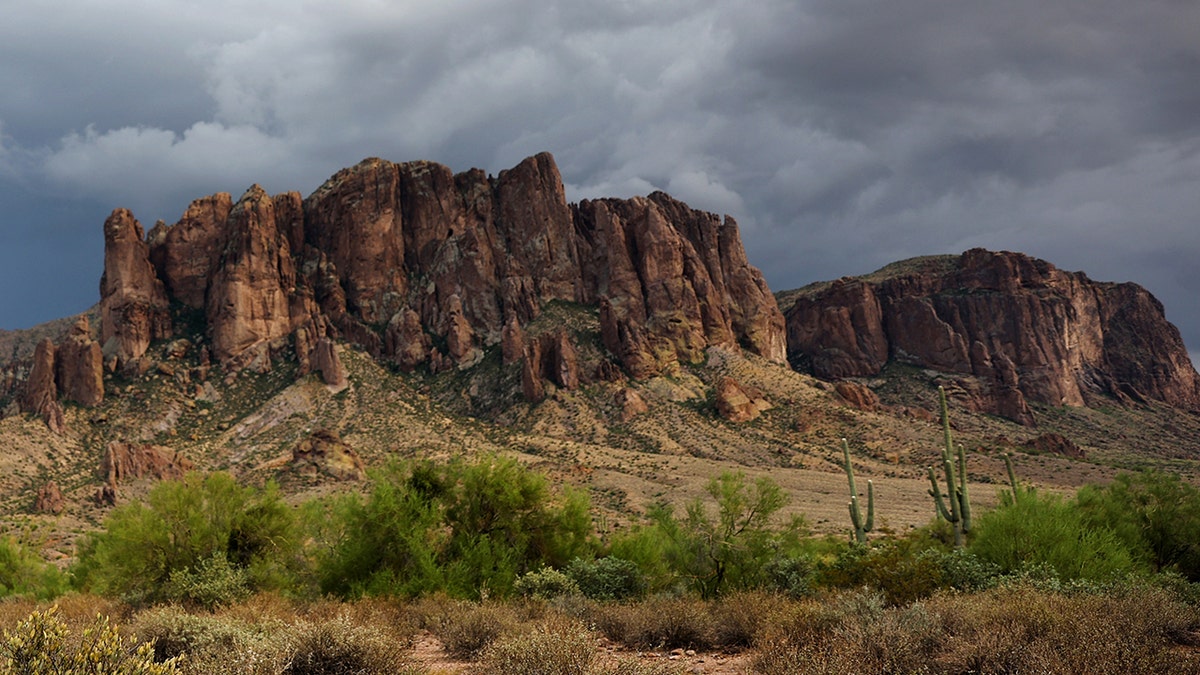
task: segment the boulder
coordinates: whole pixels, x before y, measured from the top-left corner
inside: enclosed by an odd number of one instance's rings
[[[355,481],[362,480],[366,477],[365,465],[360,456],[333,431],[324,429],[316,431],[307,438],[300,441],[292,450],[291,468],[302,475],[314,476],[323,475],[339,480]]]

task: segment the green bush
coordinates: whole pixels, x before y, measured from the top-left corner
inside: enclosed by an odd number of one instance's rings
[[[1140,569],[1129,546],[1109,528],[1090,525],[1076,506],[1057,496],[1029,493],[1014,501],[1004,494],[1000,507],[983,515],[978,519],[970,552],[1006,573],[1016,572],[1032,563],[1049,565],[1061,579],[1100,581],[1121,577]]]
[[[1176,475],[1154,471],[1147,471],[1136,474],[1122,473],[1108,486],[1086,486],[1079,491],[1076,500],[1084,521],[1089,527],[1110,529],[1134,554],[1139,560],[1156,571],[1175,570],[1193,582],[1200,581],[1200,490],[1184,482]]]
[[[716,503],[717,517],[713,519],[703,502],[697,500],[689,504],[682,519],[676,517],[668,506],[661,508],[651,514],[661,534],[670,544],[665,551],[667,562],[692,588],[706,598],[714,597],[726,589],[753,588],[762,584],[764,567],[776,555],[782,534],[771,528],[771,519],[786,503],[786,497],[777,484],[764,476],[750,486],[741,472],[724,472],[709,482],[705,489]],[[795,522],[787,532],[802,530],[802,524]]]
[[[646,592],[646,582],[641,571],[633,561],[613,556],[590,559],[575,558],[567,567],[566,573],[576,584],[580,592],[590,599],[604,601],[632,599],[640,597]]]
[[[250,590],[287,588],[298,558],[299,540],[296,518],[273,484],[262,490],[239,487],[230,475],[221,472],[205,476],[193,473],[181,481],[164,481],[153,488],[145,504],[137,502],[118,507],[106,518],[103,530],[82,544],[75,573],[83,587],[121,597],[135,604],[175,600],[210,606],[234,601]]]
[[[542,600],[547,600],[568,595],[578,594],[580,589],[573,579],[563,572],[550,568],[545,568],[530,572],[520,577],[514,584],[514,591],[520,596]]]
[[[61,595],[68,587],[68,578],[58,568],[48,563],[35,553],[17,541],[4,536],[0,541],[0,598],[11,596],[29,596],[41,599],[50,599]]]
[[[563,567],[574,557],[592,552],[590,508],[585,495],[574,491],[552,494],[544,477],[507,458],[486,457],[469,464],[457,460],[441,466],[428,461],[410,465],[396,462],[375,476],[373,490],[365,500],[354,495],[341,498],[328,510],[328,524],[322,536],[330,551],[318,563],[321,590],[347,596],[378,594],[413,596],[443,589],[458,597],[479,598],[508,595],[518,575],[544,567]]]
[[[167,675],[178,673],[175,660],[155,664],[153,646],[147,643],[136,646],[123,638],[106,617],[101,616],[76,639],[72,639],[66,625],[56,617],[56,607],[44,612],[34,612],[10,631],[5,631],[0,644],[0,675]]]

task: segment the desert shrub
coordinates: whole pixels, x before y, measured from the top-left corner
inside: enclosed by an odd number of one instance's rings
[[[1199,672],[1200,660],[1194,652],[1175,649],[1180,641],[1188,639],[1200,624],[1200,611],[1173,599],[1168,592],[1148,586],[1131,586],[1105,594],[1062,595],[1025,586],[999,588],[970,596],[933,598],[929,604],[930,611],[940,616],[943,624],[954,628],[946,634],[937,662],[942,672],[1153,673]]]
[[[800,554],[798,555],[776,555],[764,567],[764,586],[793,599],[797,599],[810,596],[816,592],[817,576],[817,566],[809,555]]]
[[[605,601],[630,599],[640,597],[645,593],[646,583],[643,575],[634,561],[612,556],[594,559],[574,558],[566,569],[566,573],[575,583],[582,594],[591,599]]]
[[[192,473],[180,481],[163,481],[152,489],[145,504],[136,502],[114,509],[105,520],[104,529],[82,545],[75,572],[84,587],[123,598],[136,604],[174,599],[209,604],[236,600],[245,590],[286,588],[290,567],[296,564],[299,538],[294,515],[273,484],[262,490],[239,487],[230,475],[218,472],[207,477]],[[237,581],[244,574],[245,585]],[[216,591],[229,594],[220,598]],[[194,589],[199,596],[188,595]]]
[[[767,620],[778,613],[785,603],[784,596],[762,591],[737,591],[725,595],[711,605],[709,610],[712,617],[713,641],[716,646],[730,648],[750,647],[756,640]]]
[[[67,626],[56,615],[56,609],[34,612],[9,631],[5,631],[0,642],[0,675],[166,675],[179,672],[174,661],[155,663],[153,647],[148,644],[136,645],[122,637],[118,630],[103,616],[97,617],[92,625],[77,637],[71,636]]]
[[[0,541],[0,598],[11,596],[28,596],[40,599],[51,599],[64,593],[68,586],[68,578],[54,566],[48,563],[28,547],[9,537],[2,537]]]
[[[1107,528],[1134,553],[1137,558],[1156,571],[1174,569],[1193,582],[1200,581],[1200,490],[1182,481],[1177,475],[1156,471],[1146,471],[1136,474],[1122,473],[1108,486],[1086,486],[1079,491],[1076,501],[1085,524],[1092,528]]]
[[[300,624],[293,629],[293,635],[287,646],[287,663],[282,675],[389,675],[417,671],[407,657],[406,644],[393,638],[378,627],[356,623],[342,616],[331,620],[313,624]]]
[[[645,660],[635,657],[627,656],[618,658],[611,663],[595,665],[590,672],[593,675],[680,675],[685,672],[683,666],[675,665],[671,661],[653,660]]]
[[[190,657],[185,663],[195,661],[196,657],[215,653],[225,657],[229,654],[246,649],[253,643],[261,641],[262,635],[254,631],[246,623],[210,616],[200,616],[191,614],[176,606],[164,606],[143,612],[137,616],[133,627],[134,633],[139,641],[152,645],[155,659],[159,661],[186,655]]]
[[[456,460],[442,466],[428,461],[414,464],[394,463],[376,475],[372,491],[365,500],[353,494],[333,503],[323,536],[329,551],[318,563],[321,589],[344,596],[379,594],[414,596],[443,589],[459,597],[481,599],[490,595],[507,596],[518,576],[544,566],[559,567],[592,549],[590,513],[586,497],[578,491],[552,495],[545,478],[510,459],[487,456],[471,464]]]
[[[441,640],[446,651],[454,656],[462,658],[474,658],[478,656],[502,635],[514,630],[519,623],[511,607],[490,602],[477,604],[473,603],[457,603],[447,608],[446,612],[437,618],[431,629]]]
[[[715,635],[714,622],[705,602],[694,598],[659,596],[632,604],[611,604],[598,607],[594,618],[597,628],[610,639],[633,648],[645,649],[668,648],[686,648],[703,649],[712,646]]]
[[[823,673],[867,672],[878,673],[914,673],[929,672],[929,659],[936,653],[941,627],[940,621],[921,604],[888,608],[882,592],[864,589],[840,594],[832,604],[821,606],[810,603],[791,609],[788,616],[765,632],[754,660],[756,670],[767,675],[801,672]]]
[[[573,579],[563,572],[550,568],[544,568],[529,572],[517,579],[514,585],[514,592],[524,597],[544,600],[548,600],[562,596],[577,594],[581,591]]]
[[[233,565],[223,553],[217,553],[212,556],[202,560],[193,568],[172,570],[163,591],[164,599],[170,601],[191,603],[208,610],[242,600],[251,595],[251,578],[247,569]]]
[[[1138,569],[1133,554],[1127,545],[1108,528],[1090,526],[1076,507],[1057,496],[1028,493],[1015,502],[1005,494],[1000,506],[977,519],[969,551],[981,559],[997,566],[1003,573],[1014,573],[1029,564],[1043,563],[1051,567],[1064,580],[1087,580],[1100,581],[1124,576]]]
[[[532,630],[507,635],[495,641],[487,650],[482,659],[484,664],[483,672],[487,675],[541,675],[547,673],[558,675],[585,675],[596,658],[596,646],[593,634],[578,622],[561,619],[540,624]]]

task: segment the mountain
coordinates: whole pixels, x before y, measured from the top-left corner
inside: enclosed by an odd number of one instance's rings
[[[1194,476],[1200,466],[1200,415],[1195,414],[1196,375],[1160,305],[1135,284],[1101,284],[1022,255],[981,251],[898,263],[874,274],[773,295],[746,257],[734,219],[695,210],[665,194],[568,203],[552,156],[541,153],[494,177],[477,170],[455,174],[441,164],[370,159],[337,173],[311,195],[269,195],[256,185],[237,199],[224,192],[194,201],[177,223],[144,229],[129,210],[116,209],[107,220],[100,303],[92,313],[2,337],[15,358],[0,372],[0,521],[45,521],[53,548],[69,555],[72,538],[94,526],[111,504],[137,497],[155,480],[193,469],[230,471],[245,482],[276,481],[295,499],[354,487],[365,471],[394,457],[444,457],[485,452],[506,452],[592,494],[601,528],[620,527],[653,502],[698,497],[712,474],[731,469],[776,479],[817,530],[841,530],[846,516],[840,438],[851,439],[857,471],[876,479],[882,516],[895,528],[926,522],[931,514],[923,467],[938,456],[937,386],[948,390],[957,438],[972,448],[970,479],[983,483],[1004,481],[1003,453],[1016,452],[1021,479],[1056,491],[1107,479],[1120,467],[1155,466]],[[976,490],[981,507],[995,496]]]
[[[1031,427],[1036,423],[1028,401],[1055,406],[1105,406],[1110,399],[1143,403],[1152,399],[1183,410],[1200,411],[1200,382],[1177,329],[1165,319],[1162,305],[1138,284],[1093,282],[1084,273],[1060,271],[1050,263],[1017,253],[973,249],[958,256],[927,257],[896,263],[865,277],[845,278],[792,292],[786,310],[790,362],[824,379],[870,377],[879,374],[887,363],[895,361],[956,375],[959,383],[970,391],[971,409],[1000,415]]]

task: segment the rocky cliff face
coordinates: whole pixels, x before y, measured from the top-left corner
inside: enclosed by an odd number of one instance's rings
[[[760,273],[748,263],[733,219],[696,211],[662,193],[629,200],[597,200],[569,206],[553,157],[542,153],[493,178],[476,169],[459,174],[432,162],[393,163],[373,158],[337,173],[305,200],[294,192],[271,197],[256,185],[235,202],[225,193],[195,201],[175,226],[156,225],[145,242],[130,212],[118,209],[106,224],[106,265],[102,288],[103,340],[116,368],[140,359],[150,341],[170,334],[170,304],[203,313],[214,358],[228,368],[269,367],[269,355],[292,343],[305,370],[314,368],[317,347],[325,338],[341,338],[404,368],[469,367],[508,333],[505,361],[528,354],[519,329],[537,316],[545,303],[556,300],[601,306],[605,345],[635,378],[649,377],[682,362],[699,362],[707,345],[736,345],[781,363],[785,359],[784,320]],[[534,374],[570,387],[577,379],[552,371],[541,355],[571,353],[571,344],[560,342],[539,352]]]
[[[87,407],[99,405],[104,397],[102,352],[99,343],[92,339],[90,324],[86,316],[82,316],[75,323],[70,333],[56,346],[50,338],[44,338],[38,345],[34,353],[21,402],[21,410],[40,416],[51,430],[61,434],[65,427],[63,408],[59,401],[60,397]]]
[[[1166,321],[1161,304],[1138,285],[1094,282],[1081,273],[1066,272],[1022,254],[974,249],[956,257],[944,256],[897,263],[867,277],[842,279],[804,291],[786,312],[789,358],[825,379],[876,375],[890,359],[972,377],[972,403],[981,411],[995,413],[1026,424],[1034,423],[1026,401],[1075,406],[1089,405],[1100,394],[1135,400],[1154,399],[1185,409],[1200,410],[1200,382],[1176,328]]]

